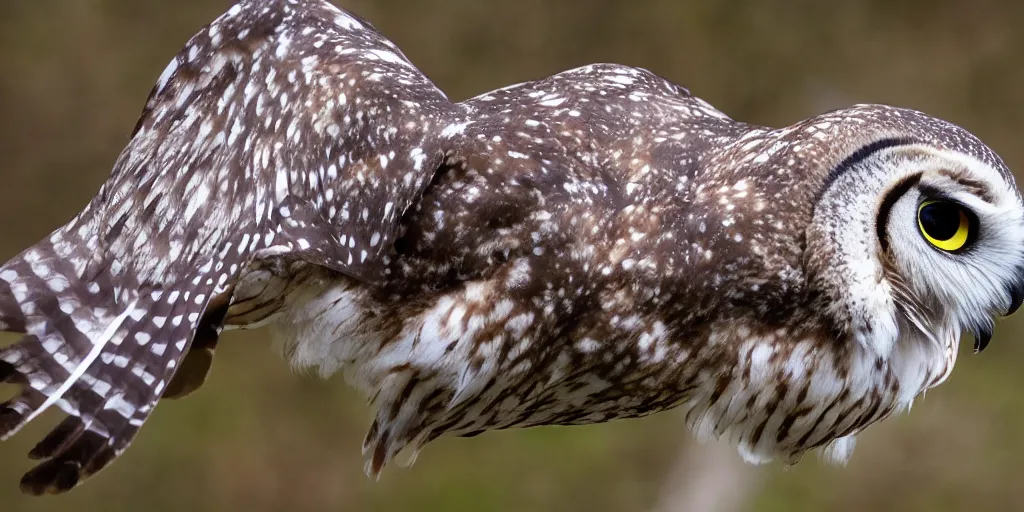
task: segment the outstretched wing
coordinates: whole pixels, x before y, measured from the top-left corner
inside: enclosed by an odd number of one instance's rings
[[[188,393],[205,377],[233,286],[251,260],[265,256],[294,258],[325,266],[369,283],[379,280],[401,216],[426,185],[442,157],[440,135],[457,116],[457,108],[387,40],[369,25],[321,0],[242,1],[194,36],[161,75],[130,140],[98,194],[75,219],[0,267],[0,329],[26,333],[22,340],[0,351],[0,381],[22,384],[22,393],[0,407],[0,437],[7,438],[52,404],[70,415],[30,453],[43,461],[21,481],[28,493],[63,492],[107,465],[127,447],[162,395]],[[183,359],[194,342],[202,357]],[[171,380],[183,366],[192,378]]]

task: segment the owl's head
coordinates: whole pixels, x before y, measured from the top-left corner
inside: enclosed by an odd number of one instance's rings
[[[846,112],[844,117],[863,120],[845,125],[850,143],[833,145],[832,165],[821,172],[824,179],[814,207],[813,220],[807,232],[809,272],[813,284],[828,300],[828,311],[852,332],[857,340],[894,365],[914,365],[901,371],[919,374],[923,389],[937,384],[949,374],[961,332],[973,332],[976,350],[984,349],[992,335],[994,318],[1014,312],[1024,299],[1024,204],[1011,173],[995,153],[966,130],[917,112],[880,106],[859,106]],[[921,360],[937,356],[948,364],[924,369]]]

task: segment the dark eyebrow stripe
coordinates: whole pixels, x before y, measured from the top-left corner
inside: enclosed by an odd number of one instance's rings
[[[918,141],[909,137],[900,137],[898,138],[886,138],[878,140],[863,146],[846,158],[830,171],[824,181],[819,193],[819,198],[832,184],[837,179],[854,165],[864,160],[873,154],[882,150],[893,147],[917,143]]]

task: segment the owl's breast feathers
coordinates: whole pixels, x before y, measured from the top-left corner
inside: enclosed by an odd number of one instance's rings
[[[22,384],[25,391],[0,409],[0,431],[9,436],[51,404],[70,414],[32,453],[43,460],[22,482],[27,492],[62,492],[104,467],[126,448],[161,397],[185,395],[203,382],[223,323],[239,328],[276,319],[294,362],[351,370],[357,385],[378,398],[379,414],[366,440],[374,472],[405,445],[418,446],[447,432],[468,435],[485,429],[557,423],[572,424],[643,415],[686,403],[694,426],[713,433],[730,432],[751,456],[794,455],[841,437],[888,412],[891,376],[867,367],[832,340],[830,328],[810,313],[802,315],[801,232],[810,210],[798,200],[790,209],[779,198],[806,193],[800,180],[747,172],[778,143],[778,133],[737,123],[687,91],[644,70],[596,64],[454,104],[373,27],[324,1],[244,0],[193,37],[160,76],[131,139],[96,198],[73,221],[0,267],[0,327],[27,335],[0,353],[0,380]]]

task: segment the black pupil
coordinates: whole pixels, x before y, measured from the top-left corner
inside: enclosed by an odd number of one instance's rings
[[[959,208],[954,204],[943,202],[937,202],[928,204],[922,208],[919,215],[921,224],[928,235],[937,240],[943,241],[948,240],[956,234],[960,225],[960,215]]]

